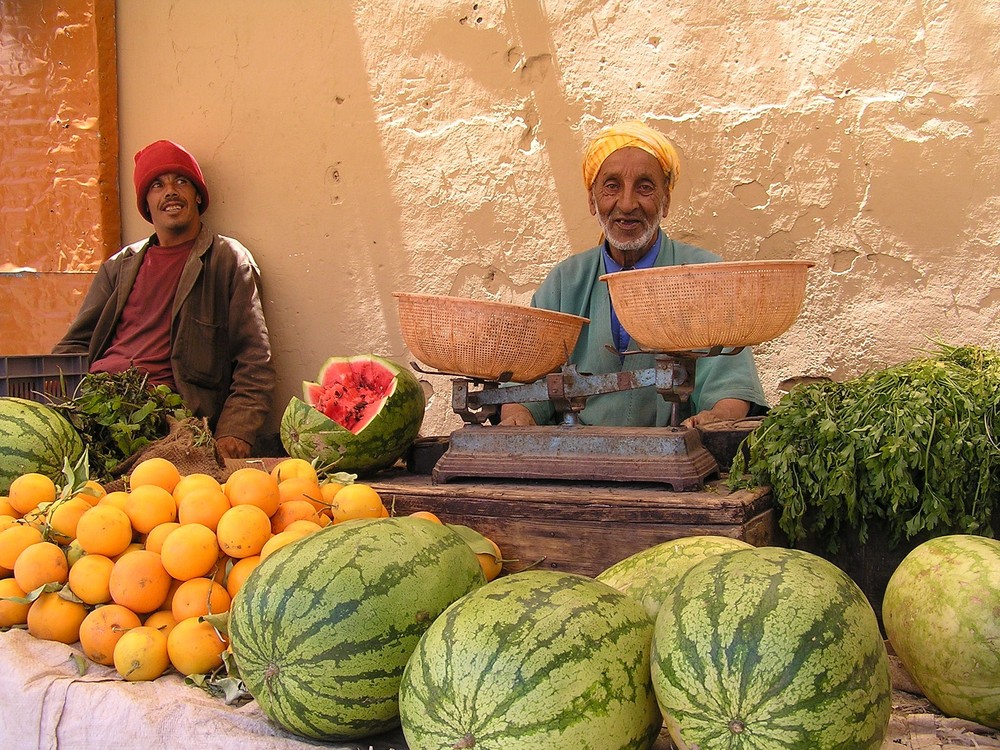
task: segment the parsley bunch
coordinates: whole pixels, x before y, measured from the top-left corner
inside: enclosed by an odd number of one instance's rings
[[[169,430],[168,417],[183,419],[192,415],[184,407],[181,397],[166,386],[149,384],[146,374],[133,368],[120,373],[98,373],[85,375],[69,401],[61,406],[66,416],[80,434],[88,450],[91,476],[99,481],[111,478],[113,468],[152,442],[165,436]]]
[[[973,346],[952,347],[940,344],[936,353],[841,383],[821,382],[797,387],[784,397],[746,440],[747,456],[738,451],[730,473],[730,486],[769,485],[779,512],[779,526],[792,542],[808,537],[825,541],[832,553],[849,537],[865,543],[871,523],[885,526],[892,544],[924,534],[966,533],[993,537],[993,516],[1000,506],[1000,449],[996,437],[1000,432],[1000,353]]]

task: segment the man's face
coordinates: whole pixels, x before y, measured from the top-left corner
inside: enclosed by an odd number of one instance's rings
[[[200,225],[199,203],[201,199],[193,182],[186,176],[176,173],[164,173],[152,181],[147,193],[146,200],[154,228],[158,234],[176,235],[182,234],[193,226]]]
[[[597,217],[611,249],[612,258],[624,265],[632,265],[650,248],[655,240],[660,221],[667,216],[670,196],[662,166],[654,156],[639,148],[629,147],[613,152],[603,163],[592,186],[589,197],[590,212]]]

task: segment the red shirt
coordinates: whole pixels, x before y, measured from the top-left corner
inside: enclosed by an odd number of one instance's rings
[[[194,244],[192,240],[184,244],[172,247],[151,246],[147,248],[142,264],[119,320],[110,347],[90,367],[90,373],[102,372],[119,373],[133,366],[147,373],[150,383],[167,385],[175,390],[171,359],[170,332],[174,299],[182,271]]]

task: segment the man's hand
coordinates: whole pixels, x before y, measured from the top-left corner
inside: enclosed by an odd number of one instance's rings
[[[530,426],[536,424],[532,414],[526,407],[521,404],[505,404],[501,406],[501,420],[498,426]]]
[[[223,458],[234,459],[240,459],[249,457],[251,452],[252,445],[241,439],[231,436],[217,438],[216,443],[219,452]]]
[[[691,427],[708,424],[712,422],[725,420],[729,421],[742,419],[749,413],[750,403],[739,399],[721,399],[710,409],[704,410],[690,417],[682,422],[682,426]]]

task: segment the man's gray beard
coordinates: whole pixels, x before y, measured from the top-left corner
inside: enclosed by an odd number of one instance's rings
[[[612,235],[609,224],[599,213],[598,220],[606,238],[611,246],[623,252],[628,253],[636,252],[646,247],[653,239],[659,229],[659,225],[655,223],[650,226],[643,235],[636,239],[627,242],[623,244],[618,244],[617,241],[612,239]]]

